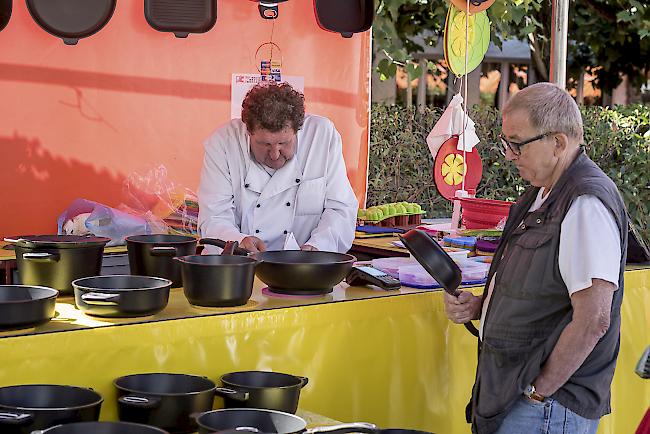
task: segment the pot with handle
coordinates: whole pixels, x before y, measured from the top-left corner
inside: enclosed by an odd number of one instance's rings
[[[29,285],[50,287],[58,290],[63,294],[71,294],[73,290],[71,282],[77,279],[100,274],[104,247],[110,240],[109,238],[66,235],[26,235],[5,238],[5,241],[9,242],[15,246],[17,266],[22,284]]]
[[[192,255],[175,258],[180,263],[182,276],[184,283],[183,287],[185,296],[192,305],[208,307],[226,307],[245,305],[252,295],[257,260],[242,256],[232,256],[233,251],[237,248],[238,242],[229,242],[222,255]]]
[[[101,405],[103,401],[102,397],[91,389],[71,386],[33,384],[31,385],[21,385],[4,387],[0,388],[0,431],[4,434],[27,434],[35,430],[48,428],[59,424],[86,421],[98,421]]]
[[[62,39],[66,45],[76,45],[79,39],[90,36],[102,29],[108,22],[112,16],[115,9],[117,0],[26,0],[27,7],[35,22],[47,32]]]
[[[12,328],[29,327],[49,321],[55,314],[55,310],[56,300],[59,292],[55,289],[37,286],[17,285],[0,285],[0,328]]]
[[[240,409],[226,409],[210,411],[196,416],[200,434],[209,434],[221,431],[231,430],[244,431],[257,431],[265,433],[298,434],[334,433],[338,434],[349,433],[373,433],[378,429],[375,425],[367,423],[354,423],[307,429],[307,421],[293,414],[273,410],[255,409]]]
[[[190,433],[196,431],[198,425],[190,415],[212,410],[216,385],[209,379],[193,375],[162,373],[150,373],[124,376],[115,380],[114,384],[118,391],[118,416],[121,421],[145,424],[155,426],[171,433]]]
[[[425,232],[421,230],[413,229],[404,234],[399,236],[400,239],[415,258],[432,277],[444,288],[445,292],[456,297],[460,294],[458,288],[462,281],[462,276],[460,268],[438,243]],[[472,323],[469,322],[464,324],[468,331],[478,337],[478,331]]]
[[[352,255],[333,252],[315,251],[270,251],[253,253],[249,256],[258,261],[256,269],[256,276],[265,283],[266,283],[273,292],[295,295],[313,295],[328,293],[348,275],[356,258]],[[199,243],[213,245],[223,248],[226,244],[223,240],[204,238]],[[248,253],[246,250],[239,248],[234,250],[234,254]]]
[[[35,431],[31,434],[121,434],[169,434],[168,432],[158,428],[146,425],[122,422],[82,422],[60,425],[44,430]]]
[[[135,275],[157,277],[168,279],[173,282],[172,287],[178,287],[182,286],[181,264],[174,260],[174,257],[195,255],[197,242],[196,238],[190,236],[158,234],[153,235],[139,235],[126,237],[127,248],[131,274]]]
[[[107,275],[78,279],[72,282],[74,289],[76,306],[85,314],[103,317],[135,317],[152,315],[161,311],[167,306],[172,282],[170,280],[156,277],[124,275]]]
[[[281,373],[260,371],[242,371],[225,374],[221,378],[222,386],[216,389],[217,395],[224,397],[225,408],[252,408],[276,410],[288,413],[295,413],[298,407],[300,392],[308,383],[308,378]]]

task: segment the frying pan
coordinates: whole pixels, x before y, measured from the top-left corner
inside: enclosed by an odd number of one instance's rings
[[[375,12],[374,0],[314,0],[314,8],[318,24],[322,29],[339,33],[345,38],[350,38],[354,33],[363,32],[369,29],[372,25]]]
[[[199,434],[208,434],[228,430],[269,433],[290,434],[343,433],[373,433],[378,429],[375,425],[364,423],[355,423],[309,429],[305,420],[295,415],[274,410],[258,409],[224,409],[206,412],[197,416],[197,422],[199,426]]]
[[[256,272],[257,277],[269,286],[272,291],[278,293],[296,295],[312,295],[325,294],[331,292],[334,286],[341,282],[350,271],[356,258],[352,255],[333,252],[315,251],[267,251],[250,254],[250,256],[258,261]],[[212,245],[224,248],[227,242],[217,239],[203,238],[198,243]],[[250,253],[243,248],[236,248],[233,253],[242,255]]]
[[[413,229],[403,235],[399,235],[400,239],[414,257],[423,267],[444,289],[448,293],[453,296],[457,297],[460,293],[458,289],[462,281],[462,277],[461,270],[453,260],[436,241],[431,238],[428,234],[421,230]],[[468,331],[478,337],[478,332],[473,323],[469,322],[464,324]]]
[[[12,11],[12,0],[0,0],[0,31],[4,29],[7,25],[10,19]]]
[[[33,19],[39,26],[52,35],[62,38],[66,45],[76,45],[79,39],[93,35],[103,28],[111,18],[115,9],[117,0],[26,0],[27,7]]]
[[[162,32],[172,32],[178,38],[185,38],[191,33],[204,33],[210,30],[215,24],[217,20],[217,0],[145,0],[145,17],[150,26],[156,30]]]
[[[46,322],[50,320],[55,314],[55,307],[56,299],[59,293],[57,290],[51,288],[39,286],[13,285],[0,285],[0,328],[15,328],[26,327]]]

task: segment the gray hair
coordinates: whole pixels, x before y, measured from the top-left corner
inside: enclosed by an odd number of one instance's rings
[[[563,133],[578,144],[582,143],[584,138],[582,117],[578,105],[567,91],[554,84],[545,82],[534,84],[525,88],[511,97],[507,102],[502,111],[504,116],[515,111],[523,110],[528,113],[531,126],[537,130],[540,134],[552,132]]]

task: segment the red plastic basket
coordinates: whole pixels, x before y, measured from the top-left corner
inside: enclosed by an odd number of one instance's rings
[[[476,198],[461,198],[460,200],[462,211],[462,219],[464,226],[468,229],[488,229],[496,227],[503,218],[508,216],[509,210],[513,202]]]

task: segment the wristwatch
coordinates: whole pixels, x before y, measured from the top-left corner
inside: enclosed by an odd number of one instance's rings
[[[537,392],[535,386],[531,384],[525,388],[525,389],[523,393],[527,398],[540,402],[544,402],[545,398],[545,397]]]

